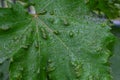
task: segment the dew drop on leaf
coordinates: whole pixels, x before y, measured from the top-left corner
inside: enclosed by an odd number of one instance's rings
[[[45,10],[43,10],[39,12],[39,15],[44,15],[48,12]]]
[[[108,25],[106,23],[102,23],[101,26],[102,27],[106,27]]]
[[[71,30],[69,33],[70,38],[71,37],[75,36],[74,35],[74,34]]]
[[[28,45],[22,45],[21,47],[24,49],[28,49]]]
[[[48,63],[52,63],[52,59],[51,61],[49,58]]]
[[[85,4],[89,3],[89,0],[85,0]]]
[[[7,25],[2,25],[0,28],[0,30],[6,31],[10,29],[11,28]]]
[[[10,58],[10,62],[13,62],[14,61],[13,58]]]
[[[47,34],[46,33],[42,33],[44,34],[42,35],[43,39],[47,40]]]
[[[39,46],[38,41],[35,41],[35,47],[38,48],[39,48]]]
[[[37,73],[38,75],[40,72],[40,68],[38,68]]]
[[[18,69],[21,71],[23,71],[23,67],[22,67]]]
[[[55,70],[55,67],[50,67],[46,70],[49,72],[51,72]]]
[[[43,66],[43,70],[46,70],[45,66],[44,68]]]
[[[69,22],[65,19],[63,21],[65,26],[69,26]]]
[[[72,66],[74,66],[74,67],[78,65],[74,62],[71,62]]]
[[[76,76],[78,79],[81,75],[79,71],[76,71]]]
[[[50,15],[54,15],[54,11],[50,11]]]
[[[47,69],[48,72],[51,72],[55,70],[56,69],[54,63],[49,63]]]
[[[16,41],[18,38],[19,37],[16,37],[12,38]]]
[[[89,80],[93,80],[93,76],[90,75],[89,78]]]
[[[54,34],[59,35],[60,33],[58,30],[54,30],[53,32]]]
[[[80,67],[77,65],[75,69],[75,71],[78,71]]]
[[[49,18],[48,21],[53,24],[54,23],[54,19],[53,18]]]
[[[43,39],[47,40],[48,38],[47,33],[44,28],[41,28],[42,36]]]
[[[20,74],[16,74],[15,79],[18,80],[22,80],[22,75]]]

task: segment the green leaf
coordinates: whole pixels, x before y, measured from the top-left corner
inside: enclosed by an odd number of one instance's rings
[[[115,27],[115,25],[112,29],[112,32],[116,37],[115,43],[112,49],[112,53],[114,54],[110,59],[112,71],[113,79],[115,80],[119,80],[120,78],[119,73],[120,75],[120,69],[119,71],[120,63],[119,65],[120,57],[120,29]]]
[[[113,51],[114,55],[112,57],[110,61],[111,61],[111,65],[113,78],[115,80],[119,80],[120,78],[119,73],[120,75],[120,69],[119,71],[120,63],[119,65],[120,57],[120,41],[119,43],[120,38],[119,40],[118,38],[113,49]]]
[[[100,12],[98,13],[103,12],[106,16],[108,18],[115,18],[119,16],[119,11],[120,9],[116,6],[114,5],[118,4],[116,5],[120,5],[120,2],[116,0],[115,1],[113,0],[88,0],[88,3],[87,3],[89,6],[91,10],[97,10]],[[100,14],[99,13],[99,15],[100,15]]]
[[[6,62],[5,60],[3,64],[0,64],[0,80],[8,80],[9,76],[8,71],[9,73],[9,60],[6,60]]]
[[[99,18],[92,15],[83,0],[76,0],[78,1],[70,0],[45,0],[47,1],[41,0],[42,1],[36,0],[30,0],[34,3],[35,3],[35,7],[37,14],[30,15],[32,14],[26,14],[26,9],[19,4],[14,4],[13,8],[1,10],[0,11],[0,62],[3,62],[5,59],[10,58],[11,63],[10,64],[10,80],[112,80],[112,78],[110,74],[110,68],[108,64],[108,60],[111,54],[111,52],[107,49],[107,45],[113,41],[114,40],[113,35],[109,32],[110,28],[105,24],[105,20],[99,19]]]
[[[27,17],[23,17],[28,15],[25,13],[20,13],[23,11],[21,7],[20,6],[19,8],[17,4],[15,7],[14,5],[14,8],[6,9],[8,8],[4,9],[0,9],[0,63],[3,62],[9,55],[9,57],[13,55],[9,53],[13,53],[13,54],[17,52],[21,46],[25,43],[26,40],[22,38],[24,37],[24,38],[28,35],[22,36],[25,34],[31,35],[27,32],[28,33],[24,33],[27,31],[24,31],[28,29],[23,26],[27,25],[30,22]],[[14,9],[16,8],[17,6],[17,9]],[[22,34],[19,33],[23,32],[22,33]]]

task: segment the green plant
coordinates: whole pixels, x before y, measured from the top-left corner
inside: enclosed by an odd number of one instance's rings
[[[107,24],[107,20],[99,18],[97,15],[93,15],[90,11],[89,6],[89,0],[86,5],[86,1],[80,0],[45,0],[23,0],[15,2],[14,1],[14,5],[11,1],[8,1],[8,8],[1,8],[0,11],[0,63],[2,64],[6,59],[10,59],[10,63],[9,70],[10,80],[112,80],[108,59],[112,55],[109,49],[108,45],[114,41],[114,37],[110,32],[110,28]]]
[[[120,1],[118,0],[88,0],[88,2],[87,2],[91,10],[97,10],[100,15],[102,11],[106,16],[106,17],[110,18],[114,18],[118,16],[119,14],[119,9],[117,5],[119,5]]]

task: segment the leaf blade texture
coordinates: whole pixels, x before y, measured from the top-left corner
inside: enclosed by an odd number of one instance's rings
[[[25,9],[22,5],[18,3],[16,4],[11,8],[10,9],[1,11],[0,15],[0,21],[4,21],[0,24],[1,31],[0,32],[0,61],[2,62],[6,59],[10,58],[11,63],[10,64],[10,79],[13,80],[18,80],[16,79],[23,80],[112,80],[112,78],[110,74],[110,67],[107,65],[109,57],[110,57],[111,53],[107,48],[107,45],[113,41],[114,40],[112,34],[108,31],[110,31],[110,29],[107,25],[103,25],[105,21],[103,19],[99,19],[98,17],[91,14],[84,1],[80,0],[80,1],[69,0],[63,1],[65,0],[51,0],[53,1],[46,0],[48,1],[40,0],[42,1],[36,0],[31,0],[31,3],[34,3],[35,5],[36,12],[39,13],[33,15],[27,14]],[[2,27],[1,25],[8,26],[8,29],[10,26],[10,30]],[[10,53],[7,52],[10,51]],[[7,15],[10,14],[12,15]]]

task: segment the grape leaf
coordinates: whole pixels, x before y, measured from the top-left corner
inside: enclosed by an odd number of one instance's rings
[[[112,80],[112,78],[110,74],[110,68],[108,64],[108,60],[111,55],[111,53],[107,47],[107,45],[113,41],[114,39],[113,35],[109,32],[110,28],[106,25],[105,20],[101,19],[100,19],[96,16],[92,15],[83,0],[75,0],[77,1],[71,0],[45,0],[47,1],[41,0],[42,1],[36,0],[30,0],[31,2],[29,3],[34,3],[34,6],[37,14],[33,14],[33,15],[27,13],[26,8],[21,5],[22,4],[16,3],[12,8],[8,9],[0,9],[0,61],[1,63],[7,59],[10,58],[11,63],[10,64],[10,80]]]

